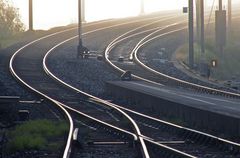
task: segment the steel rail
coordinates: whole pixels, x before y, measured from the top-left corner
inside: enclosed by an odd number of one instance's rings
[[[37,94],[41,96],[42,96],[56,105],[64,112],[67,117],[68,120],[70,125],[69,130],[67,142],[64,150],[63,157],[64,158],[69,158],[71,153],[71,149],[72,137],[74,128],[73,121],[71,116],[66,109],[63,108],[59,103],[59,102],[51,98],[44,94],[32,87],[20,78],[15,71],[13,67],[13,62],[15,58],[22,50],[31,45],[37,42],[50,37],[66,32],[71,31],[75,29],[77,29],[77,27],[72,27],[74,28],[71,28],[60,31],[44,36],[32,41],[18,49],[13,55],[10,60],[9,65],[9,69],[14,78],[24,85],[24,86],[28,88]],[[86,26],[91,26],[96,24],[97,23],[88,25]],[[96,22],[98,23],[102,23],[101,20],[100,22]]]
[[[107,47],[105,50],[104,57],[105,57],[105,61],[112,67],[118,71],[122,73],[123,73],[126,71],[122,69],[111,62],[109,58],[109,54],[110,52],[116,45],[117,44],[131,37],[133,37],[139,35],[139,34],[147,32],[147,30],[143,31],[139,33],[136,33],[126,37],[123,36],[127,36],[126,35],[133,32],[137,30],[138,29],[142,28],[141,26],[139,27],[134,29],[127,32],[113,40]],[[137,75],[132,74],[133,77],[140,80],[150,83],[156,84],[159,85],[164,86],[163,84],[155,82],[156,81],[152,81],[144,78]],[[169,25],[168,25],[164,27],[159,27],[159,30],[156,30],[157,33],[159,31],[165,29],[168,27],[179,24],[177,23]],[[148,30],[151,31],[155,29],[153,29]],[[147,26],[148,25],[144,25],[143,27]],[[121,39],[122,38],[124,39]],[[130,57],[131,59],[131,56]]]
[[[98,122],[99,123],[104,124],[104,125],[128,134],[132,136],[136,142],[137,138],[138,140],[137,136],[127,131],[116,127],[106,123],[98,120],[85,114],[78,111],[63,104],[49,97],[36,89],[32,87],[20,78],[15,71],[13,67],[13,62],[16,56],[20,51],[34,43],[40,41],[38,40],[46,39],[44,38],[40,38],[40,39],[34,41],[24,46],[17,51],[15,52],[10,61],[9,67],[10,71],[15,78],[19,81],[25,86],[37,94],[43,97],[57,105],[65,114],[67,117],[70,123],[70,127],[68,137],[66,146],[64,150],[63,158],[69,158],[71,153],[71,149],[72,137],[74,128],[73,124],[73,120],[71,116],[67,110],[64,108],[70,109],[70,110],[89,118],[90,119],[91,119]],[[66,31],[62,31],[58,33],[61,33]],[[52,34],[50,35],[56,35],[56,33]],[[49,35],[45,37],[50,37]]]
[[[146,138],[143,139],[147,142],[145,143],[149,143],[149,145],[154,146],[156,146],[156,148],[160,148],[162,149],[162,153],[165,153],[165,155],[168,155],[168,153],[171,153],[173,157],[186,158],[198,158],[196,157],[191,155],[175,149],[170,147],[156,142]]]
[[[12,68],[12,59],[15,59],[13,58],[11,58],[10,64],[11,62],[10,67],[11,73],[20,81],[23,83],[25,83],[25,82],[21,80],[21,79],[17,77],[15,72]],[[51,98],[47,98],[50,100],[54,102],[54,103],[59,105],[60,103],[59,102],[55,100],[51,100]],[[25,84],[25,86],[26,86],[32,90],[34,91],[34,88],[29,87],[29,85]],[[42,95],[41,91],[40,93],[39,93],[36,91],[34,92],[37,92],[38,94]],[[104,103],[106,101],[101,102],[103,101],[100,102]],[[63,104],[60,105],[63,106]],[[65,32],[64,30],[63,32]],[[15,57],[15,53],[14,56]],[[67,108],[66,106],[65,108]]]
[[[65,114],[66,115],[70,125],[69,130],[67,142],[64,151],[63,158],[69,158],[70,156],[71,150],[72,136],[74,127],[72,118],[71,116],[66,109],[65,109],[55,100],[51,98],[37,90],[32,87],[19,77],[15,71],[13,67],[13,62],[18,53],[22,51],[25,48],[41,40],[58,34],[61,33],[72,30],[74,29],[69,29],[67,30],[66,30],[55,33],[42,37],[27,44],[16,51],[11,58],[9,64],[9,69],[14,78],[24,85],[24,86],[28,88],[39,95],[42,96],[50,101],[59,107]]]
[[[133,110],[123,107],[117,105],[117,106],[125,111],[136,115],[150,120],[155,121],[162,124],[166,125],[170,127],[177,128],[187,132],[199,134],[198,135],[208,138],[207,137],[214,140],[222,143],[226,143],[230,145],[235,148],[238,148],[240,151],[240,143],[238,143],[221,138],[210,134],[207,134],[207,133],[192,129],[188,128],[183,126],[177,125],[176,124],[161,120],[157,118],[152,117],[145,114],[143,114],[139,112],[137,112]]]
[[[123,114],[132,124],[136,133],[138,136],[142,134],[141,133],[138,126],[134,120],[128,115],[123,111],[115,106],[115,105],[111,103],[96,97],[80,90],[66,83],[60,79],[55,76],[48,68],[46,65],[46,60],[49,54],[58,47],[63,44],[75,38],[76,37],[73,37],[67,40],[62,42],[55,46],[47,52],[43,60],[43,68],[46,73],[55,80],[65,86],[70,88],[74,90],[78,93],[80,93],[88,97],[89,98],[93,99],[104,105],[112,108]],[[139,140],[141,144],[144,156],[144,158],[149,158],[149,156],[148,151],[144,142],[142,138],[140,136]]]
[[[64,104],[60,103],[58,104],[60,104],[64,107],[72,111],[85,117],[100,123],[111,128],[121,131],[132,136],[136,142],[138,140],[137,136],[133,133],[122,129],[117,127],[104,122],[95,118],[85,114],[79,111]],[[181,158],[197,158],[193,156],[180,151],[175,149],[159,143],[153,141],[149,138],[143,135],[138,136],[140,137],[144,140],[148,142],[151,142],[149,143],[157,146],[164,150],[164,151],[176,153],[176,155],[181,156],[183,157]]]
[[[179,84],[193,88],[200,89],[201,91],[205,91],[211,94],[216,94],[230,97],[239,98],[240,98],[240,94],[232,92],[224,91],[226,90],[221,90],[214,88],[209,87],[201,85],[200,85],[186,81],[167,75],[157,71],[147,66],[138,59],[137,54],[138,50],[144,45],[139,44],[144,41],[141,40],[134,49],[131,53],[130,58],[131,59],[133,58],[137,63],[146,69],[154,73],[155,74],[160,75],[167,78],[179,83]],[[130,33],[135,31],[140,28],[141,28],[141,26],[139,27],[134,29],[127,32],[113,40],[108,46],[105,51],[105,59],[109,64],[110,65],[117,70],[122,73],[126,72],[125,71],[111,62],[108,57],[110,52],[118,43],[122,42],[122,41],[134,36],[135,35],[131,35],[128,37],[123,37]],[[185,28],[175,30],[162,34],[161,34],[157,37],[153,37],[151,40],[161,37],[187,29],[187,27],[183,27]],[[133,78],[134,76],[137,80],[138,79],[151,83],[163,86],[162,84],[149,80],[139,76],[133,74]],[[139,33],[134,34],[137,35],[141,33]],[[151,41],[149,41],[144,42],[147,43]],[[233,18],[239,18],[237,17],[239,16],[235,17]]]
[[[240,94],[239,93],[229,92],[224,90],[220,90],[218,89],[205,86],[193,83],[176,78],[165,74],[155,70],[146,65],[143,62],[142,63],[138,57],[138,50],[146,44],[158,38],[174,33],[181,31],[185,29],[187,29],[187,27],[183,27],[185,28],[182,28],[172,31],[162,34],[156,36],[152,38],[151,38],[144,42],[142,41],[140,41],[134,49],[132,53],[130,53],[134,55],[134,60],[140,65],[144,68],[154,73],[155,74],[160,75],[167,78],[168,79],[172,80],[179,83],[180,84],[182,84],[191,88],[196,88],[201,90],[202,91],[206,91],[210,93],[211,94],[219,94],[225,96],[237,98],[240,98]],[[239,17],[235,17],[233,18],[237,18]],[[146,40],[147,36],[144,40]]]
[[[71,107],[66,105],[67,104],[60,103],[62,102],[57,101],[60,105],[67,109],[71,111],[87,118],[101,124],[105,126],[116,130],[131,136],[135,142],[136,140],[137,142],[138,138],[137,135],[133,133],[128,131],[115,126],[100,120],[94,117],[88,115],[82,112]]]
[[[66,83],[54,75],[48,68],[46,62],[47,64],[47,59],[51,52],[55,50],[57,48],[65,43],[66,43],[76,38],[78,36],[74,36],[58,44],[47,52],[43,60],[43,67],[46,73],[52,77],[55,80],[59,82],[69,88],[77,92],[77,93],[81,93],[88,96],[91,100],[101,104],[107,104],[111,106],[112,107],[121,109],[123,108],[117,105],[101,99],[94,96],[86,93],[74,87],[69,84]],[[166,146],[161,144],[159,144],[159,148],[160,147],[164,149],[164,150],[168,150],[172,152],[176,152],[184,157],[194,158],[190,155],[172,148]],[[139,140],[141,144],[145,144],[144,141],[145,140],[152,142],[154,142],[148,139],[140,133],[140,130],[138,129],[139,132],[138,133]],[[146,152],[147,150],[146,145],[143,146],[143,151]],[[155,145],[159,143],[157,143],[155,142]],[[93,32],[89,32],[87,33],[91,33]],[[73,109],[71,108],[71,110],[75,110]]]
[[[181,31],[188,28],[184,27],[186,28],[183,28],[159,35],[146,41],[141,44],[136,48],[135,49],[133,55],[134,53],[134,60],[140,65],[144,68],[154,73],[155,74],[165,77],[168,79],[172,80],[179,83],[181,85],[186,86],[192,88],[198,88],[202,91],[207,91],[211,94],[219,94],[225,96],[240,98],[240,94],[232,92],[224,91],[226,90],[221,90],[214,88],[212,88],[205,86],[193,83],[176,78],[160,72],[153,69],[148,66],[146,66],[143,62],[142,63],[138,57],[138,50],[147,43],[151,42],[151,41],[164,36]]]
[[[154,73],[158,75],[161,75],[170,79],[171,79],[188,84],[195,85],[200,87],[203,88],[209,89],[215,91],[219,91],[219,90],[212,88],[211,88],[204,86],[200,86],[199,85],[187,82],[181,80],[167,75],[159,72],[147,66],[139,60],[138,56],[137,55],[139,49],[151,41],[161,37],[187,29],[187,27],[184,27],[182,28],[158,35],[157,35],[154,37],[147,40],[146,39],[150,36],[156,33],[157,31],[154,32],[143,38],[136,46],[133,50],[132,53],[134,56],[134,60],[140,64],[140,65]],[[173,126],[183,129],[190,132],[196,133],[203,136],[209,137],[220,142],[229,144],[236,148],[239,148],[240,151],[240,144],[218,137],[202,132],[181,126],[175,125],[170,123],[170,125],[168,122],[153,118],[143,114],[139,113],[138,114],[139,115],[140,115],[159,122]],[[134,111],[124,108],[121,109],[123,109],[131,112],[137,114]],[[221,92],[232,94],[231,93],[224,91]],[[232,93],[235,95],[239,96],[239,94]],[[144,41],[145,40],[147,41]]]
[[[39,41],[58,34],[74,30],[75,29],[77,29],[77,27],[73,28],[72,28],[57,32],[45,36],[37,39],[25,45],[16,51],[11,58],[9,64],[9,69],[12,75],[25,86],[31,90],[49,100],[55,104],[64,112],[68,119],[70,124],[68,137],[66,146],[65,147],[64,151],[63,158],[69,158],[70,156],[71,150],[71,146],[73,131],[74,127],[73,125],[73,121],[69,113],[60,105],[59,106],[59,102],[51,98],[37,90],[32,87],[20,78],[17,74],[13,68],[13,62],[18,53],[20,52],[27,47]]]
[[[77,29],[77,26],[76,28],[72,28],[61,31],[56,32],[42,37],[30,42],[19,49],[14,53],[10,60],[9,67],[9,69],[12,75],[25,86],[31,90],[47,99],[56,104],[59,108],[63,110],[63,111],[66,115],[67,116],[70,123],[70,127],[68,137],[66,146],[64,151],[63,158],[68,158],[70,155],[71,149],[71,145],[73,130],[73,121],[70,115],[67,111],[68,110],[64,109],[60,104],[59,106],[59,102],[51,98],[37,90],[32,87],[20,78],[15,71],[13,67],[13,62],[15,58],[22,50],[31,45],[37,42],[53,36],[69,31],[71,31],[75,29]],[[140,22],[146,20],[159,18],[157,17],[153,17],[155,18],[150,18],[137,20],[129,22],[127,22],[111,26],[100,29],[97,29],[97,31],[104,29],[120,26],[137,22]],[[145,154],[145,158],[148,158],[149,156],[146,147],[142,146],[144,147],[142,147]],[[136,130],[139,135],[141,134],[138,128],[136,128]],[[142,145],[143,144],[144,146],[144,143],[141,139],[140,141]],[[90,31],[89,33],[95,32],[96,30],[94,31]],[[136,123],[135,122],[134,126],[137,127]],[[91,26],[91,23],[90,25],[87,26]],[[119,111],[121,111],[120,108]],[[129,119],[131,118],[129,117],[128,117]],[[75,38],[77,37],[76,35]],[[134,122],[133,119],[132,121]],[[101,21],[100,23],[102,23]],[[94,25],[93,23],[92,25]],[[103,102],[105,102],[104,100]]]
[[[167,149],[170,152],[176,152],[182,156],[188,158],[195,158],[194,156],[190,155],[172,148],[169,147],[156,142],[153,144],[158,145],[160,145],[158,146],[166,151]],[[129,111],[122,107],[104,100],[97,98],[94,97],[94,96],[89,98],[91,99],[89,100],[93,100],[98,103],[103,104],[110,104],[114,106],[129,112],[130,110]],[[74,87],[69,84],[65,83],[65,82],[58,78],[54,75],[53,77],[59,82],[69,88],[77,92],[78,93],[82,91]],[[91,118],[96,121],[99,122],[103,122],[101,121],[96,119],[92,117],[80,112],[80,111],[75,110],[74,108],[68,107],[61,103],[61,105],[70,110],[82,115],[86,117]],[[152,141],[145,136],[144,136],[141,134],[137,136],[141,138],[138,140],[142,141],[145,140],[151,143],[155,141]],[[47,53],[49,54],[46,54],[45,62],[43,63],[46,63],[46,61],[48,57],[53,50],[52,50]],[[65,41],[58,45],[55,49],[68,41],[69,41],[73,38],[70,39]],[[45,73],[51,73],[51,71],[49,70]],[[127,131],[127,133],[131,134],[132,133]],[[136,136],[135,140],[139,139]],[[46,66],[43,67],[46,67],[48,69],[47,67],[47,64],[45,64]],[[102,123],[104,124],[108,124],[104,122]],[[113,125],[109,125],[107,126],[111,126]],[[83,92],[83,93],[88,94],[84,92]],[[136,113],[138,112],[133,112]],[[116,126],[115,128],[117,128]]]
[[[153,23],[146,24],[142,26],[140,26],[129,31],[128,31],[125,33],[121,35],[116,38],[109,44],[108,45],[106,49],[105,50],[104,56],[106,61],[114,68],[119,71],[123,73],[125,72],[125,71],[115,65],[110,61],[108,57],[109,57],[109,54],[112,49],[113,49],[117,42],[118,43],[123,40],[119,40],[122,38],[127,39],[127,37],[124,38],[124,36],[125,36],[135,31],[137,31],[137,30],[153,24],[157,22],[160,22],[158,21],[155,22],[151,22]],[[138,76],[134,75],[134,77],[140,79],[144,80],[144,79]],[[146,80],[149,82],[152,82],[148,80]],[[140,33],[135,34],[137,35]],[[135,35],[131,36],[132,37]],[[172,18],[174,18],[173,16]],[[166,18],[165,20],[167,20]]]
[[[169,125],[175,127],[183,129],[185,131],[191,132],[192,133],[196,133],[204,137],[208,137],[220,143],[229,144],[231,149],[231,147],[237,150],[240,150],[240,144],[218,137],[208,134],[203,132],[180,126],[164,121],[148,116],[134,111],[129,109],[124,108],[119,106],[119,108],[120,108],[129,112],[137,114],[137,115],[145,117],[149,119]],[[137,55],[137,51],[145,44],[153,40],[164,36],[167,35],[181,31],[187,28],[185,27],[178,29],[161,34],[154,37],[148,40],[146,40],[149,37],[154,34],[158,32],[158,30],[155,31],[151,33],[145,37],[137,44],[132,53],[135,59],[133,60],[138,60]],[[121,42],[126,39],[128,38],[126,37],[125,37],[121,39],[119,38],[115,38],[118,40],[114,40],[116,41],[110,43],[108,48],[106,50],[105,55],[107,59],[108,57],[108,55],[111,50],[114,46],[115,45]],[[125,71],[115,65],[109,60],[110,65],[113,65],[113,67],[122,72],[126,72]],[[223,91],[224,93],[228,93],[239,96],[239,95],[240,94]],[[157,74],[160,74],[164,76],[169,77],[168,75],[157,72]],[[142,65],[147,67],[147,68],[149,67],[142,63],[141,63]],[[131,37],[133,37],[133,35],[129,35],[129,39]],[[206,87],[206,88],[212,89],[215,90],[212,88]],[[190,83],[190,84],[195,85],[197,84]],[[201,87],[205,87],[206,86],[199,86]],[[182,80],[176,79],[177,80],[181,81]],[[155,82],[151,82],[154,83],[155,85]],[[128,33],[127,31],[126,35]],[[138,78],[141,79],[141,78],[142,77]],[[144,81],[146,81],[145,78]],[[144,42],[145,39],[146,41]],[[130,57],[131,59],[131,54]],[[157,70],[152,70],[155,71]],[[171,76],[170,79],[172,78]]]
[[[137,125],[134,120],[123,111],[111,103],[105,101],[101,99],[89,94],[79,90],[74,87],[73,87],[70,85],[69,85],[58,78],[53,74],[49,70],[46,65],[46,60],[51,51],[52,51],[61,45],[78,37],[79,36],[74,36],[58,44],[48,51],[44,57],[43,62],[43,68],[45,72],[55,80],[59,82],[64,85],[73,89],[79,93],[80,93],[90,98],[95,99],[104,104],[113,108],[123,114],[126,118],[131,121],[133,125],[137,134],[137,135],[141,135],[141,133]],[[142,146],[142,150],[145,158],[148,158],[149,156],[147,148],[142,138],[140,136],[139,140]],[[82,35],[85,35],[106,29],[119,26],[124,24],[119,24],[121,25],[116,25],[108,27],[101,28],[91,31],[85,33]],[[157,22],[169,19],[176,17],[177,16],[172,16],[174,17],[166,18],[162,19],[148,24],[144,25],[144,27],[150,25],[151,25]],[[133,20],[132,22],[126,23],[125,24],[133,23]],[[137,20],[134,22],[139,21],[143,21],[141,20]],[[137,28],[133,30],[137,30],[138,28]],[[156,19],[154,18],[150,18],[151,19]],[[149,17],[148,19],[146,20],[149,20]],[[140,28],[142,27],[138,27]]]

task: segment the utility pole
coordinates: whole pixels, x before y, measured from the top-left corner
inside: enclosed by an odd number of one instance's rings
[[[86,22],[85,15],[85,0],[82,0],[82,22]]]
[[[78,30],[79,38],[78,49],[78,53],[77,57],[80,58],[78,57],[82,55],[82,46],[83,48],[82,39],[82,12],[81,14],[82,10],[82,3],[81,5],[82,1],[83,0],[78,0]]]
[[[215,16],[216,16],[215,19],[216,23],[215,26],[215,30],[216,36],[215,34],[216,38],[215,36],[216,41],[216,45],[219,50],[219,53],[220,51],[221,55],[223,55],[224,47],[226,44],[226,10],[223,10],[222,5],[222,0],[219,0],[219,10],[216,11]]]
[[[190,68],[193,68],[194,66],[194,30],[193,28],[194,24],[193,15],[194,17],[193,12],[193,0],[189,0],[188,2],[189,8],[189,23],[188,21],[189,27],[188,25],[189,29],[188,27],[189,31],[189,64]]]
[[[144,0],[141,0],[141,4],[140,8],[141,6],[140,14],[144,14],[145,13],[144,4]]]
[[[200,10],[201,14],[200,12],[201,22],[201,53],[204,54],[205,52],[205,33],[204,35],[205,30],[204,15],[204,0],[200,0]]]
[[[33,5],[32,0],[29,0],[29,31],[33,31]]]
[[[82,0],[78,0],[78,20],[79,18],[78,22],[78,26],[79,40],[78,47],[77,58],[79,58],[79,57],[87,59],[89,56],[89,54],[90,52],[88,48],[83,46],[82,37]]]
[[[219,0],[219,11],[222,11],[222,0]]]
[[[200,28],[201,24],[201,16],[200,1],[202,0],[196,0],[196,37],[198,38],[196,38],[199,45],[200,45],[200,44],[201,38],[200,40],[201,28],[200,30],[201,26]]]
[[[201,57],[199,65],[200,74],[203,76],[209,77],[209,71],[210,71],[207,61],[206,63],[205,48],[205,31],[204,14],[205,7],[204,2],[204,0],[199,0],[199,8],[200,16],[199,14],[200,20],[199,19],[200,27],[200,41],[201,53]]]
[[[231,33],[232,19],[232,0],[228,0],[228,30],[229,36]]]

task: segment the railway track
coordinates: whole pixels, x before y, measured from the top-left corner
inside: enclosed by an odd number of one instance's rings
[[[222,157],[223,155],[229,157],[239,156],[239,144],[219,138],[208,134],[204,133],[172,124],[146,115],[141,114],[135,111],[118,106],[120,108],[127,112],[130,116],[134,118],[138,124],[141,129],[145,133],[141,136],[147,143],[148,147],[153,149],[157,146],[159,149],[159,146],[163,145],[165,150],[154,150],[156,155],[154,157],[161,155],[163,156],[170,157],[171,153],[175,153],[175,157],[179,153],[178,157],[184,156],[189,157],[209,157],[207,156],[214,157]],[[69,40],[65,41],[58,45],[52,50],[49,51],[45,58],[47,58],[50,53],[55,49],[61,45],[71,40],[70,38]],[[80,90],[67,84],[65,85],[71,88],[77,92]],[[50,75],[60,82],[64,82],[52,74]],[[166,145],[168,145],[170,149],[168,150],[171,152],[166,152],[167,148]],[[120,37],[127,38],[125,34]],[[223,147],[226,151],[221,151]],[[145,30],[143,34],[149,31]],[[114,41],[121,40],[122,39],[118,38],[118,39]],[[148,30],[154,31],[153,28]],[[106,53],[106,57],[110,54]],[[141,34],[135,32],[135,34]],[[132,33],[130,36],[133,37]],[[101,103],[102,101],[98,102]]]
[[[211,94],[215,94],[238,98],[239,94],[234,93],[226,91],[199,85],[177,79],[152,69],[143,62],[140,61],[137,54],[138,50],[142,48],[146,44],[158,38],[175,33],[182,31],[186,29],[186,27],[179,27],[178,29],[174,29],[166,31],[162,34],[159,30],[153,31],[146,36],[143,31],[140,30],[139,33],[132,33],[132,31],[127,32],[121,36],[118,37],[110,43],[106,49],[105,54],[106,59],[109,64],[117,70],[123,73],[128,70],[129,70],[133,73],[135,78],[145,81],[157,84],[169,85],[173,85],[179,87],[185,87],[203,92],[206,92]],[[165,129],[169,127],[163,127],[163,129],[161,125],[153,125],[152,123],[148,123],[145,118],[141,118],[138,122],[140,128],[144,133],[149,135],[151,132],[150,127],[154,131],[150,137],[155,141],[166,143],[175,148],[179,150],[193,155],[197,157],[230,157],[234,156],[239,157],[239,144],[226,140],[212,136],[202,132],[196,131],[189,129],[186,131],[191,131],[192,139],[187,133],[185,136],[184,132],[179,135],[182,138],[176,137],[178,129],[180,130],[183,127],[174,127],[175,129],[173,133],[176,132],[173,137],[170,131]],[[117,57],[109,53],[119,54],[120,50],[118,48],[122,49],[120,44],[132,40],[133,37],[137,37],[141,33],[143,38],[137,39],[138,43],[135,44],[135,47],[131,48],[127,47],[128,48],[122,52],[132,52],[130,53],[124,53],[125,57],[135,61],[139,65],[150,72],[150,73],[141,70],[135,65],[116,62]],[[221,147],[216,149],[215,144],[210,148],[211,144],[210,139],[218,144],[224,144],[225,148],[224,152],[222,152]],[[159,133],[166,130],[166,132],[161,134]],[[225,151],[229,151],[231,154],[227,155],[229,154]],[[133,117],[135,120],[139,120],[137,118]],[[222,140],[219,143],[218,140]],[[147,125],[149,128],[146,128]],[[170,143],[173,142],[173,144]]]
[[[131,30],[118,37],[109,44],[105,51],[105,57],[107,62],[114,68],[121,73],[123,73],[128,70],[132,72],[134,77],[141,80],[160,85],[167,85],[173,87],[181,87],[185,88],[189,90],[193,90],[196,92],[212,94],[216,95],[220,95],[228,97],[237,98],[240,96],[235,90],[220,86],[212,85],[211,84],[197,81],[194,83],[173,77],[163,73],[156,70],[150,66],[144,61],[146,57],[139,55],[138,51],[146,45],[161,38],[186,31],[187,27],[185,26],[182,27],[177,23],[168,26],[165,28],[161,28],[157,27],[154,29],[150,28],[147,30],[143,31],[138,28]],[[124,58],[127,60],[133,61],[137,64],[122,63],[117,62],[120,53]],[[126,46],[126,50],[122,50],[121,43],[125,42],[127,41],[131,41],[132,45],[136,45],[134,47]],[[177,26],[179,28],[175,29],[173,28],[173,25]],[[160,32],[164,29],[164,33]],[[132,41],[133,37],[135,42]],[[171,27],[171,30],[167,29]],[[139,29],[137,33],[135,32]],[[147,35],[145,34],[147,31]],[[124,54],[121,53],[124,52]]]
[[[44,40],[47,39],[55,43],[59,39],[54,39],[53,37],[60,34],[60,39],[64,36],[65,38],[65,32],[71,31],[75,32],[71,29],[55,33],[41,38],[31,42],[21,48],[15,53],[11,59],[10,64],[10,70],[14,77],[23,84],[30,89],[39,95],[49,100],[58,106],[65,114],[67,116],[70,123],[70,130],[67,143],[63,157],[68,157],[70,149],[71,143],[71,136],[73,132],[73,123],[76,123],[72,119],[69,113],[66,109],[73,111],[79,115],[85,115],[81,113],[75,109],[86,109],[83,111],[89,115],[84,116],[86,116],[93,115],[99,118],[89,118],[99,123],[97,120],[103,120],[107,122],[113,119],[118,122],[125,122],[121,117],[128,116],[114,106],[112,106],[108,103],[104,103],[106,107],[101,107],[92,101],[91,102],[87,101],[88,97],[89,97],[86,93],[80,92],[71,95],[71,90],[69,91],[64,90],[49,79],[47,75],[42,73],[44,71],[39,66],[43,55],[46,49],[52,45],[52,43],[39,43]],[[138,138],[141,145],[141,150],[144,157],[148,157],[148,154],[142,138]],[[108,124],[100,122],[109,128],[115,129],[114,135],[115,134],[120,135],[119,132],[116,132],[116,129],[121,131],[121,128],[117,128]],[[101,116],[100,119],[96,111],[101,111],[102,113],[106,112],[104,116],[110,115],[108,118]],[[128,132],[123,130],[123,133],[130,135],[135,139],[132,140],[136,141],[136,137],[132,134]],[[117,112],[116,111],[121,113],[124,116],[114,116],[113,112]],[[92,129],[94,128],[94,125],[90,126],[85,123],[79,123]],[[137,125],[135,123],[136,133],[141,136],[141,132],[137,129]],[[126,117],[134,123],[134,122],[130,117]],[[42,48],[44,45],[44,50],[40,50],[39,48]],[[33,54],[32,50],[38,50],[34,52],[36,54]],[[41,78],[41,81],[39,82],[38,78]],[[129,125],[124,125],[123,124],[124,128]],[[93,110],[88,107],[95,108]],[[112,132],[114,130],[106,130]],[[90,30],[89,33],[93,33]],[[76,106],[80,104],[82,106]],[[104,29],[109,28],[108,26]],[[102,29],[97,29],[98,31]],[[70,108],[69,103],[71,106]]]
[[[149,157],[143,139],[136,136],[141,134],[135,122],[120,109],[106,102],[99,104],[94,101],[88,101],[88,99],[92,97],[82,91],[77,93],[71,90],[67,90],[50,78],[44,71],[42,67],[42,60],[48,49],[51,50],[52,45],[55,45],[65,38],[77,34],[76,29],[69,29],[52,34],[33,41],[19,49],[12,57],[9,65],[12,75],[25,86],[39,95],[53,102],[66,116],[70,123],[70,128],[67,143],[63,157],[69,157],[71,149],[73,130],[76,126],[86,127],[86,131],[90,129],[97,131],[95,134],[90,135],[92,143],[93,142],[102,138],[104,134],[108,139],[102,139],[103,142],[117,142],[121,140],[126,143],[123,145],[116,145],[112,152],[117,154],[120,157],[128,157],[130,154],[133,157]],[[88,150],[92,147],[92,150],[101,150],[103,147],[95,145],[95,146],[88,145],[83,149]],[[101,27],[95,30],[96,31],[103,29],[107,29],[124,24],[120,23],[113,26]],[[127,144],[134,144],[134,142],[139,142],[135,149],[133,148]],[[119,137],[118,139],[109,137],[107,137],[103,132],[107,133],[111,136]],[[90,150],[89,152],[94,156],[98,155],[100,153],[94,153]],[[75,157],[83,157],[78,151]],[[112,149],[104,148],[108,150],[103,153],[107,154]],[[78,116],[72,118],[73,113]],[[95,31],[88,30],[89,34]],[[81,115],[81,120],[76,119]],[[118,127],[109,124],[117,125]],[[82,119],[83,116],[86,120]],[[139,154],[141,150],[142,154]],[[122,151],[120,150],[126,148]],[[130,133],[132,132],[137,134]],[[142,20],[138,20],[137,22]]]
[[[148,144],[152,146],[151,149],[154,149],[155,149],[154,152],[151,150],[150,151],[151,154],[150,155],[154,157],[158,157],[159,156],[168,154],[170,156],[177,157],[181,156],[182,157],[194,157],[190,155],[185,153],[166,146],[153,141],[154,140],[150,140],[144,137],[140,137],[140,140],[144,140],[148,142]],[[73,90],[77,93],[81,92],[81,90],[77,89],[58,78],[52,73],[51,72],[48,68],[47,63],[47,59],[50,53],[55,49],[61,46],[61,45],[74,39],[75,37],[71,38],[70,38],[60,43],[48,51],[44,58],[43,63],[44,68],[47,73],[48,74],[53,78],[59,82],[63,84],[69,88]],[[91,100],[94,101],[98,102],[100,104],[105,104],[106,102],[107,101],[96,99],[96,97],[92,96],[90,96]],[[155,150],[159,150],[158,155],[156,155],[156,151]],[[112,104],[115,108],[117,105]],[[110,104],[112,103],[108,103]],[[162,149],[160,150],[158,149]]]
[[[151,156],[156,157],[160,155],[167,157],[193,157],[194,154],[198,157],[205,157],[207,153],[195,153],[193,151],[200,149],[198,147],[191,149],[188,147],[195,143],[210,145],[209,141],[214,144],[219,143],[221,147],[225,147],[226,151],[230,152],[229,156],[239,153],[239,144],[228,141],[196,131],[175,125],[144,115],[138,113],[118,106],[87,94],[71,86],[59,79],[50,72],[47,67],[46,60],[48,54],[61,45],[77,37],[73,36],[62,42],[56,42],[50,45],[56,45],[51,49],[49,48],[45,49],[50,51],[45,56],[44,51],[38,59],[43,59],[44,55],[43,66],[45,71],[53,78],[68,88],[68,92],[64,87],[64,94],[59,92],[62,88],[57,88],[53,85],[57,83],[51,80],[50,85],[45,81],[40,84],[33,81],[29,75],[22,75],[21,77],[14,72],[23,72],[27,70],[29,73],[29,69],[26,69],[15,66],[18,70],[14,71],[14,65],[10,66],[10,68],[14,76],[20,81],[24,83],[24,81],[28,80],[27,84],[25,83],[29,88],[35,91],[38,89],[37,93],[47,98],[59,106],[66,110],[65,114],[70,117],[69,110],[72,115],[77,115],[75,120],[73,122],[82,128],[87,127],[86,131],[99,129],[99,124],[100,120],[104,120],[100,126],[104,130],[124,138],[123,140],[127,145],[131,144],[138,139],[136,135],[128,131],[128,130],[133,128],[126,124],[120,125],[123,128],[119,128],[109,125],[115,123],[115,121],[120,120],[122,116],[119,118],[112,114],[112,109],[121,109],[136,120],[137,124],[140,124],[142,130],[157,130],[154,132],[151,131],[150,137],[143,134],[139,134],[140,142],[144,140],[150,150]],[[153,136],[163,129],[168,132],[170,131],[180,136],[177,138],[171,136],[169,140],[159,140]],[[32,72],[42,72],[38,74],[43,76],[34,75],[34,78],[44,78],[44,80],[49,80],[48,76],[43,75],[43,70],[38,67],[37,69],[31,69]],[[93,118],[88,115],[93,115],[97,117],[96,111],[104,111],[106,115],[111,115],[107,118]],[[14,59],[14,64],[19,65],[24,65],[29,68],[26,59],[24,64],[20,64],[23,60],[16,61],[16,57],[14,56],[12,62]],[[211,150],[207,151],[214,155],[224,154],[214,147],[210,149],[217,150],[217,153]],[[99,152],[95,153],[93,152],[99,150],[89,148],[89,151],[85,152],[88,154],[99,154]],[[81,112],[82,108],[88,109],[89,107],[93,107],[94,111],[92,109]],[[31,66],[41,65],[41,61],[38,61]],[[72,127],[69,134],[69,142],[71,142],[70,136],[73,131]],[[95,136],[96,140],[102,139],[102,135],[98,136]],[[121,141],[118,139],[114,139],[116,142]],[[202,138],[202,142],[198,141],[195,141]],[[125,148],[124,151],[130,150],[129,148]],[[75,154],[79,156],[83,156],[78,153]],[[83,105],[82,107],[78,107],[79,104]],[[69,153],[66,146],[66,153]],[[74,95],[68,95],[72,93],[75,92]],[[44,96],[44,92],[49,95]],[[59,98],[54,98],[57,96],[62,96]],[[109,137],[105,139],[113,140]],[[68,107],[70,103],[72,107]],[[83,120],[87,119],[83,122],[79,120]],[[140,154],[132,152],[136,155]],[[21,49],[16,54],[22,51]],[[94,141],[90,140],[89,143]],[[39,92],[43,90],[43,93]],[[76,118],[80,116],[80,119]],[[31,56],[29,53],[28,57]],[[129,142],[126,141],[126,137],[127,139]],[[42,87],[47,87],[46,89]],[[77,98],[76,100],[72,98]],[[152,28],[153,32],[154,28]],[[37,87],[39,88],[32,88]]]

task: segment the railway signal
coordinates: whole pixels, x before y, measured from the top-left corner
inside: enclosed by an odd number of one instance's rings
[[[32,0],[29,0],[29,31],[33,31],[33,5]]]

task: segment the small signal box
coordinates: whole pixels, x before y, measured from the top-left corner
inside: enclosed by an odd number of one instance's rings
[[[188,13],[188,7],[183,7],[183,13]]]

